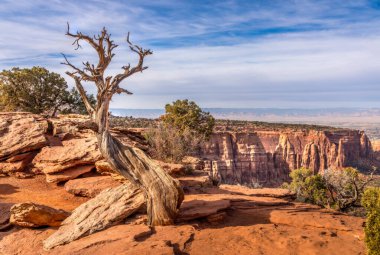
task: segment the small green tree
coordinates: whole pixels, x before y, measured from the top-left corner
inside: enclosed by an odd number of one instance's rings
[[[16,111],[26,111],[34,113],[41,113],[50,112],[54,115],[61,105],[65,104],[65,100],[69,94],[66,81],[58,74],[41,67],[34,67],[30,69],[26,68],[22,69],[18,68],[14,68],[10,70],[5,70],[0,73],[1,93],[1,98],[3,107],[5,110]]]
[[[362,204],[366,211],[367,215],[367,219],[365,229],[365,240],[367,247],[368,251],[368,255],[380,255],[380,187],[371,187],[366,189],[362,198]]]
[[[170,104],[166,104],[165,109],[166,113],[161,117],[162,121],[166,124],[174,127],[181,132],[185,131],[187,129],[195,132],[198,134],[203,135],[207,138],[212,134],[213,128],[215,124],[215,119],[210,113],[202,111],[202,110],[195,102],[187,100],[178,100]]]
[[[77,90],[74,88],[70,91],[67,90],[68,86],[65,80],[59,74],[49,71],[42,67],[34,67],[30,68],[14,68],[10,70],[3,70],[0,74],[0,110],[5,111],[24,111],[39,114],[44,113],[54,115],[60,111],[64,113],[78,113],[85,114],[86,112],[84,105]],[[89,98],[93,105],[96,101],[95,99],[91,94]]]

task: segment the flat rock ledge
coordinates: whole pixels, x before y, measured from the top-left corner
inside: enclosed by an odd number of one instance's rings
[[[66,244],[78,239],[116,224],[120,222],[137,211],[145,205],[145,200],[144,193],[137,187],[129,183],[113,188],[107,189],[103,191],[97,196],[76,208],[69,217],[65,220],[57,231],[43,242],[44,249],[49,250],[57,246]]]
[[[180,209],[180,213],[178,218],[177,221],[188,221],[201,218],[205,218],[209,216],[218,214],[218,213],[231,207],[231,203],[230,200],[227,200],[223,199],[221,200],[210,201],[198,200],[192,200],[183,202]]]

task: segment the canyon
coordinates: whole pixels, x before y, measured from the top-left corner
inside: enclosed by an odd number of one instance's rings
[[[92,124],[84,116],[72,115],[56,118],[50,118],[28,113],[0,113],[0,254],[110,254],[230,254],[286,254],[364,254],[364,219],[295,201],[293,193],[285,189],[271,188],[251,189],[237,184],[250,185],[257,182],[263,186],[274,186],[286,181],[291,170],[304,166],[319,172],[326,168],[338,168],[358,164],[363,161],[376,162],[371,143],[363,132],[351,130],[335,129],[321,130],[302,127],[280,127],[270,126],[241,130],[222,130],[219,126],[202,148],[198,157],[189,157],[181,164],[172,164],[156,161],[162,168],[178,179],[186,195],[175,226],[148,228],[143,195],[137,190],[133,190],[124,178],[113,171],[100,155]],[[112,132],[123,143],[148,151],[148,146],[142,134],[143,129],[129,129],[120,126],[112,128]],[[128,202],[129,196],[139,196],[133,205]],[[193,167],[193,172],[186,172],[186,167]],[[111,201],[113,206],[101,207]]]
[[[232,184],[241,184],[251,186],[257,185],[268,186],[275,186],[289,180],[289,171],[302,167],[311,169],[316,173],[329,169],[340,169],[344,167],[357,166],[366,160],[370,162],[373,158],[372,145],[365,133],[361,131],[341,129],[327,130],[307,130],[303,129],[291,130],[285,128],[274,130],[247,130],[243,132],[239,131],[221,131],[213,133],[201,150],[201,156],[204,160],[205,169],[216,182]]]
[[[261,186],[276,187],[289,180],[289,172],[300,167],[310,168],[316,173],[329,169],[338,169],[351,166],[359,166],[363,169],[378,165],[378,161],[370,140],[363,131],[322,127],[315,128],[305,125],[282,126],[267,124],[265,126],[238,128],[228,130],[224,127],[216,127],[209,140],[203,144],[197,158],[198,163],[193,168],[202,172],[210,177],[214,183],[235,184],[250,186]],[[107,168],[99,152],[92,124],[88,119],[82,116],[69,116],[57,118],[45,118],[41,116],[27,113],[0,113],[0,174],[24,177],[35,174],[45,174],[48,182],[57,183],[73,179],[94,169],[101,171]],[[143,136],[144,129],[133,129],[119,126],[112,129],[113,134],[119,138],[123,143],[148,151],[148,145]]]

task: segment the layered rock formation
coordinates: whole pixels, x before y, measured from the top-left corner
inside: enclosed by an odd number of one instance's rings
[[[320,130],[297,128],[290,129],[285,127],[275,129],[261,128],[248,129],[243,131],[219,131],[212,134],[210,141],[202,148],[200,157],[204,160],[188,157],[184,159],[183,163],[195,169],[207,172],[215,182],[231,184],[242,184],[252,186],[259,184],[267,186],[280,184],[287,179],[291,170],[301,167],[312,168],[316,173],[328,168],[339,168],[356,165],[363,159],[367,160],[373,157],[372,146],[366,135],[362,132],[353,130],[333,129]],[[112,171],[99,152],[92,124],[89,119],[82,116],[69,116],[47,119],[40,116],[28,113],[0,113],[0,174],[13,175],[21,177],[25,176],[26,171],[45,174],[48,182],[56,183],[71,180],[96,169],[100,173],[113,176],[117,179],[123,180],[120,176]],[[148,145],[141,134],[141,130],[134,130],[122,127],[111,130],[123,143],[146,150]],[[176,175],[184,170],[183,165],[163,164],[163,168]]]
[[[364,132],[352,130],[340,130],[329,131],[303,130],[287,130],[263,131],[259,130],[247,132],[222,132],[214,133],[202,149],[201,155],[205,160],[205,170],[209,172],[213,179],[222,183],[253,185],[259,184],[263,185],[278,184],[288,180],[290,171],[301,167],[311,168],[316,173],[329,168],[337,169],[348,166],[356,165],[360,159],[367,159],[372,157],[372,153],[371,144]]]
[[[28,167],[36,153],[40,149],[48,144],[45,134],[48,129],[48,124],[47,120],[38,115],[27,113],[0,113],[0,174],[6,174],[11,175],[23,171]]]

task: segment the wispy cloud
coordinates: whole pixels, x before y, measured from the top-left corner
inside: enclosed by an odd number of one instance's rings
[[[97,33],[103,26],[107,27],[120,47],[109,71],[112,75],[120,71],[120,67],[137,59],[128,50],[124,42],[126,33],[130,31],[135,42],[153,49],[154,55],[146,60],[150,68],[144,74],[135,76],[124,84],[135,92],[134,96],[116,96],[112,107],[147,108],[161,107],[166,103],[179,98],[189,98],[195,100],[205,107],[294,107],[359,106],[370,107],[379,106],[380,86],[380,5],[375,1],[314,1],[310,0],[276,1],[238,1],[190,1],[110,1],[100,0],[84,1],[0,0],[0,29],[2,33],[0,40],[0,69],[6,69],[16,66],[44,66],[63,75],[66,67],[61,65],[61,52],[70,55],[73,62],[79,64],[84,60],[96,61],[92,48],[86,47],[74,52],[70,39],[64,36],[67,20],[73,29],[92,34]],[[87,90],[94,92],[93,87],[88,85]],[[65,76],[71,86],[72,81]]]

